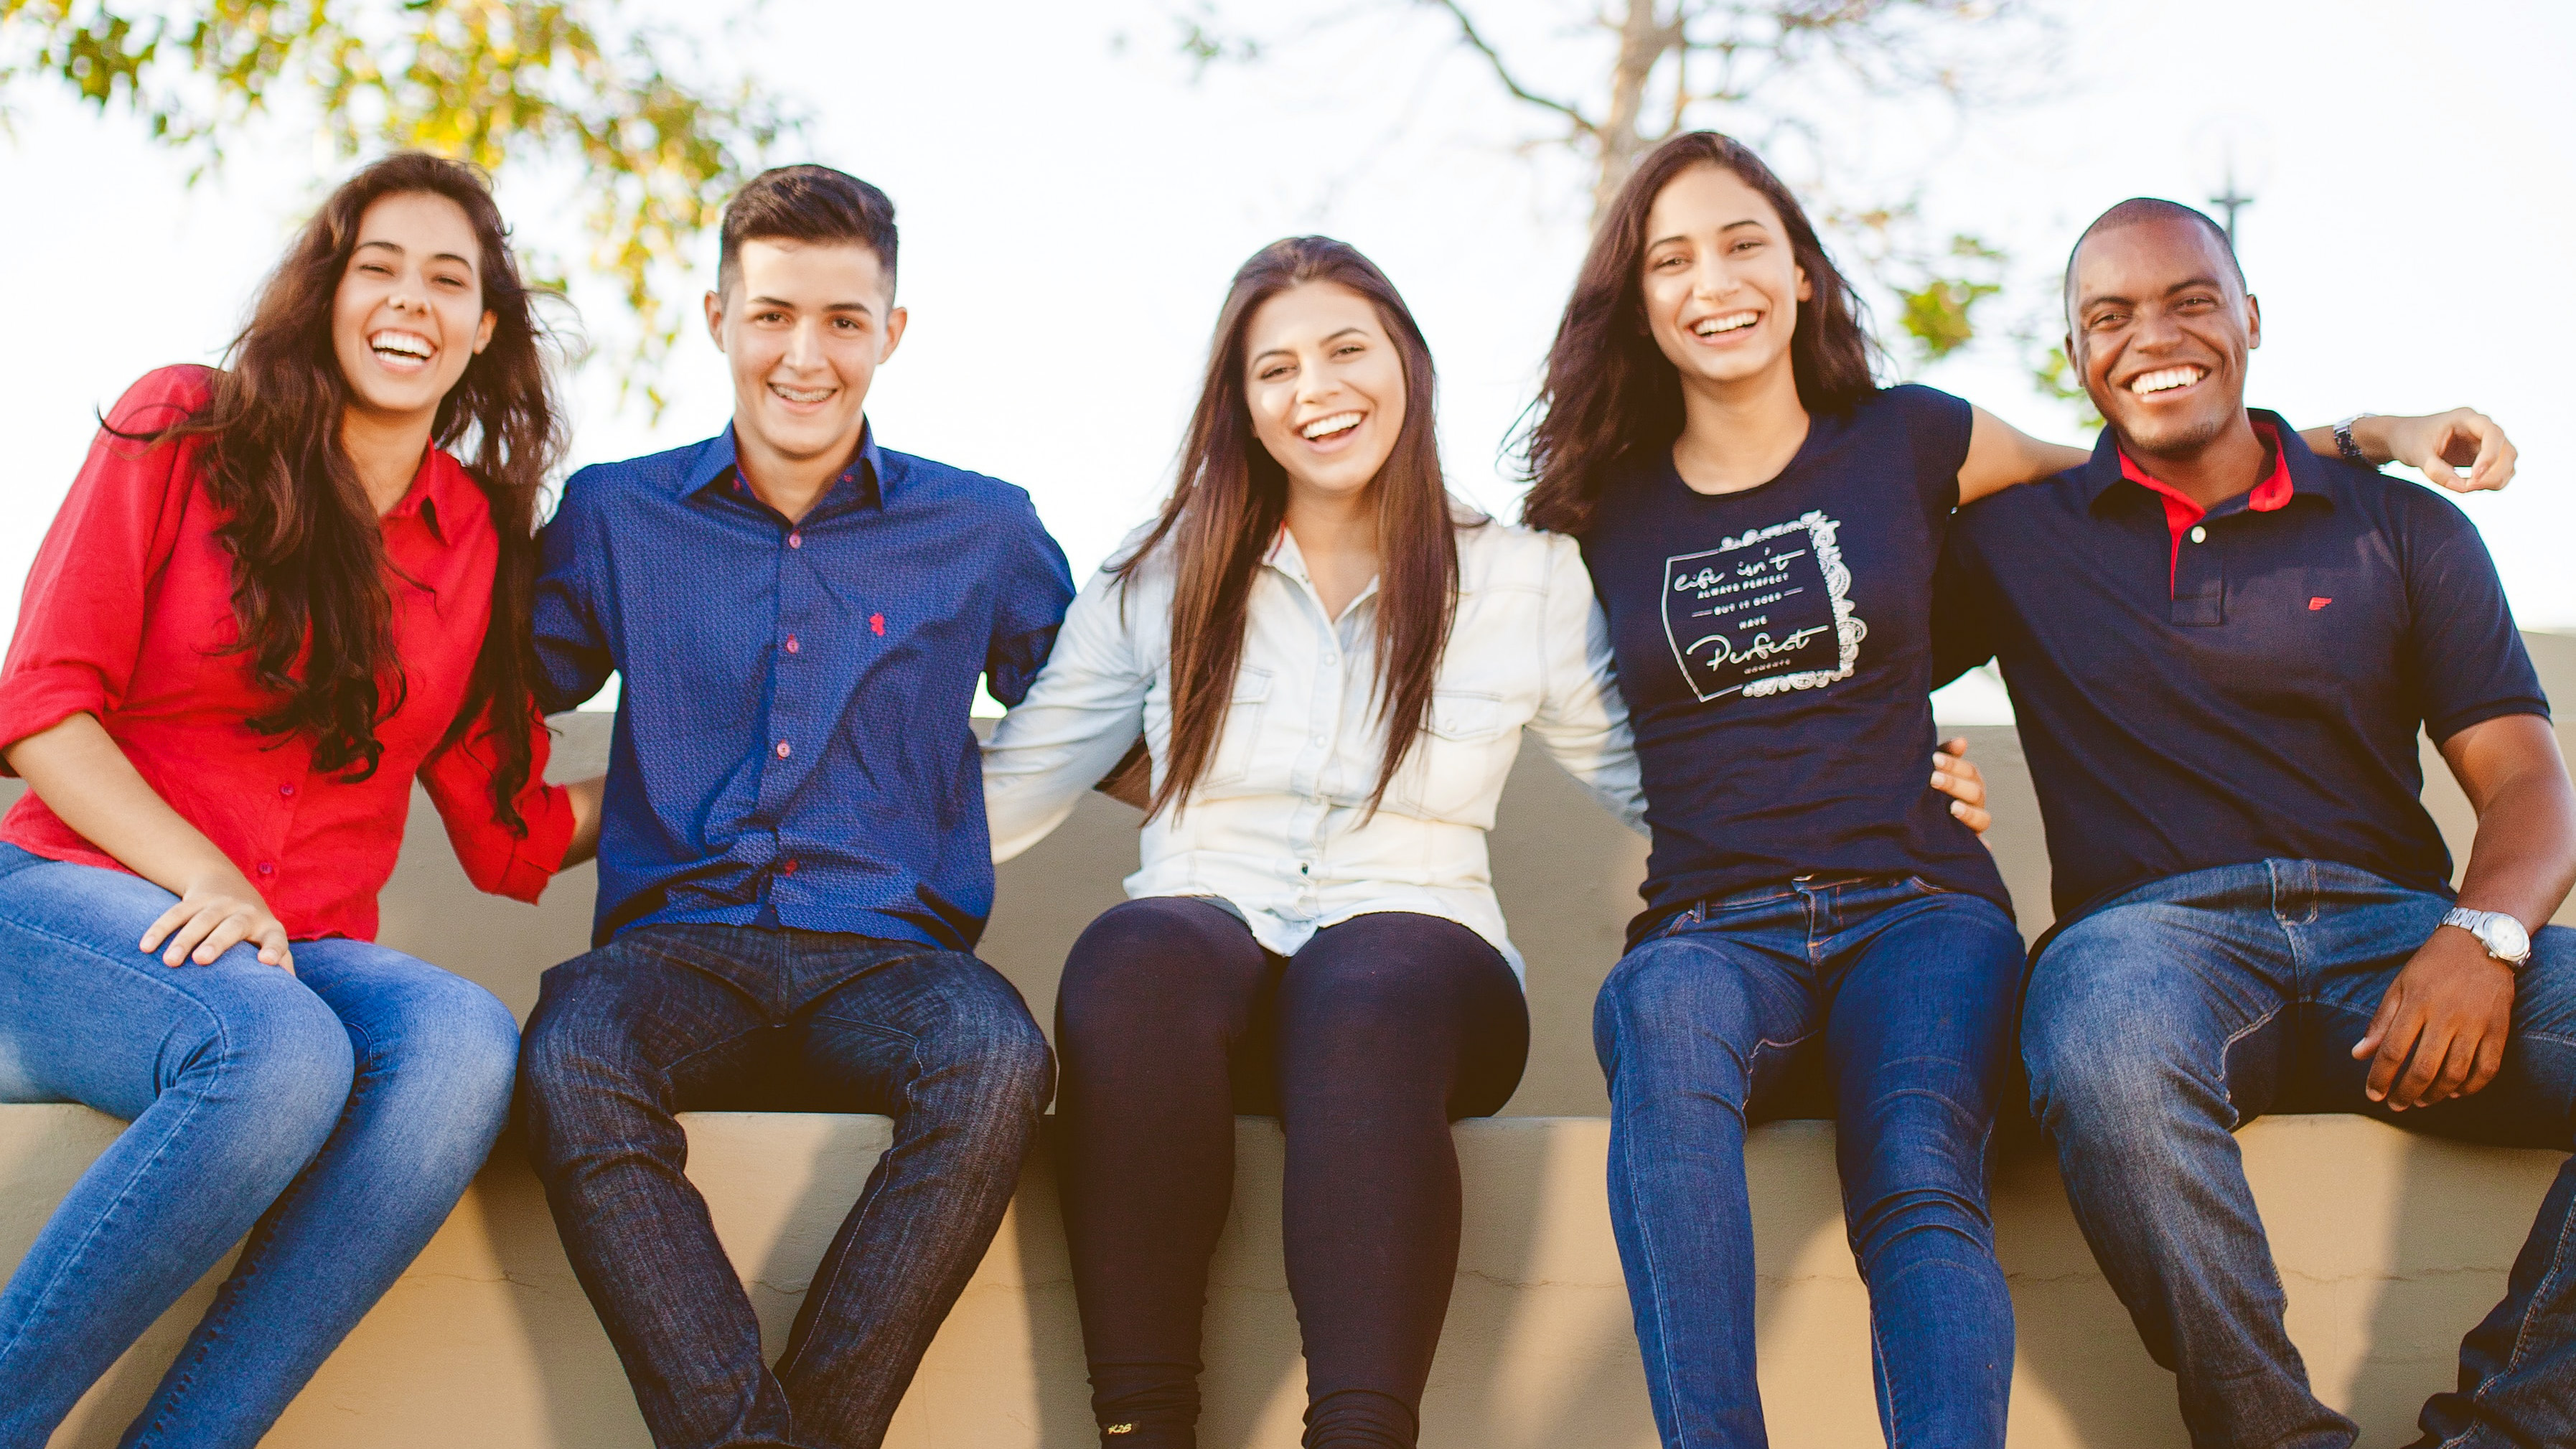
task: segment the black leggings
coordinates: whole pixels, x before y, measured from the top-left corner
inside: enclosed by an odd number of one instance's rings
[[[1232,1197],[1234,1114],[1278,1114],[1287,1137],[1283,1246],[1308,1369],[1307,1445],[1317,1449],[1409,1449],[1416,1441],[1418,1408],[1452,1289],[1459,1244],[1460,1186],[1449,1122],[1498,1110],[1517,1085],[1529,1042],[1526,1006],[1510,967],[1479,935],[1449,920],[1412,913],[1367,914],[1319,932],[1291,958],[1265,952],[1235,916],[1200,899],[1146,898],[1112,908],[1083,933],[1068,959],[1058,1001],[1060,1183],[1097,1418],[1109,1449],[1191,1449],[1199,1407],[1199,1346],[1208,1270]]]

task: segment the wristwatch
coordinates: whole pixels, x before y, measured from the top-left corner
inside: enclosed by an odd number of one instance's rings
[[[2333,426],[2332,431],[2339,455],[2343,460],[2366,467],[2373,466],[2354,438],[2352,432],[2353,425],[2362,419],[2374,415],[2364,411],[2336,422]]]
[[[2530,936],[2520,921],[2507,913],[2453,907],[2441,920],[2441,925],[2457,927],[2475,936],[2491,957],[2517,971],[2528,962],[2531,952]]]

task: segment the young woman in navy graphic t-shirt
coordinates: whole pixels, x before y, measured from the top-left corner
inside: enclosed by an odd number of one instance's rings
[[[1755,1375],[1753,1246],[1742,1153],[1748,1121],[1779,1115],[1811,1088],[1833,1102],[1850,1240],[1872,1298],[1875,1383],[1890,1444],[2002,1445],[2013,1352],[2012,1318],[1987,1209],[1988,1153],[2021,981],[2023,950],[2001,879],[1960,806],[1935,791],[1929,620],[1933,571],[1956,506],[2084,462],[2085,452],[2035,441],[1964,401],[1921,386],[1878,387],[1855,296],[1792,195],[1749,149],[1702,132],[1671,140],[1640,164],[1596,236],[1550,355],[1541,415],[1529,436],[1529,523],[1577,536],[1606,613],[1633,728],[1653,845],[1642,913],[1596,1004],[1595,1035],[1614,1103],[1609,1192],[1662,1441],[1692,1448],[1765,1442]]]

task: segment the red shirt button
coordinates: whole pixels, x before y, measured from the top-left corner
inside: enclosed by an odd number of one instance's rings
[[[782,874],[793,876],[798,871],[798,861],[790,856],[781,862],[779,869]]]
[[[790,533],[787,541],[789,546],[794,549],[801,549],[801,531]]]
[[[273,876],[275,872],[275,866],[273,862],[262,861],[257,864],[255,872],[264,877]]]
[[[785,653],[794,654],[800,652],[799,642],[795,635],[789,635],[784,642]]]
[[[775,753],[778,758],[784,759],[790,757],[792,752],[790,743],[782,739],[775,747]]]
[[[279,785],[279,794],[283,797],[292,798],[297,792],[297,787],[291,783]]]

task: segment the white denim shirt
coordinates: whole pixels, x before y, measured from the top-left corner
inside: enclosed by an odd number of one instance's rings
[[[1124,882],[1128,897],[1207,896],[1233,908],[1268,951],[1291,954],[1321,929],[1369,912],[1406,911],[1452,919],[1479,933],[1521,973],[1491,882],[1486,839],[1524,727],[1536,733],[1560,765],[1633,828],[1643,829],[1638,772],[1602,612],[1574,540],[1499,524],[1462,510],[1456,619],[1435,682],[1429,722],[1371,818],[1366,809],[1382,763],[1385,733],[1373,701],[1375,580],[1335,620],[1327,616],[1292,536],[1282,528],[1250,590],[1243,650],[1229,713],[1209,765],[1183,810],[1167,810],[1143,826],[1141,868]],[[1122,578],[1103,568],[1076,598],[1041,676],[983,747],[983,776],[994,855],[1006,861],[1046,836],[1143,733],[1160,783],[1170,751],[1169,566],[1164,556]],[[1143,528],[1121,545],[1120,557],[1141,544]]]

